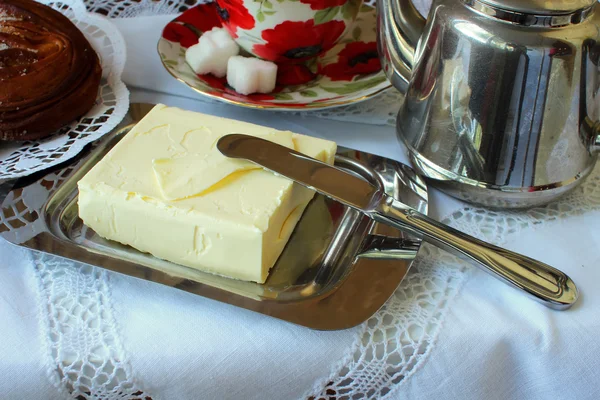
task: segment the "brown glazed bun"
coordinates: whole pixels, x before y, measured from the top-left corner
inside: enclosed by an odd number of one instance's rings
[[[90,110],[96,99],[102,71],[97,55],[83,35],[67,17],[49,7],[31,0],[0,0],[0,140],[27,140],[40,139],[53,133],[65,125],[82,116]]]

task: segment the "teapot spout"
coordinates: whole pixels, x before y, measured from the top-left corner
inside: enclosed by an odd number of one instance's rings
[[[377,0],[377,32],[379,56],[381,61],[382,67],[391,83],[401,92],[405,93],[409,82],[414,61],[415,48],[424,29],[426,20],[421,15],[410,0]]]

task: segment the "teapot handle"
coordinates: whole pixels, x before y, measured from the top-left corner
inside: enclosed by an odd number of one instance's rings
[[[401,92],[405,93],[409,82],[414,61],[415,49],[424,29],[426,21],[415,7],[411,0],[377,0],[377,19],[378,49],[382,67],[391,83]]]

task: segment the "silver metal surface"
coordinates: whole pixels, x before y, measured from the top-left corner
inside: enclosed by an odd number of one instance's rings
[[[463,1],[473,9],[480,13],[498,20],[521,26],[534,27],[562,27],[568,25],[584,22],[592,11],[592,4],[597,0],[593,0],[588,6],[560,12],[554,12],[552,8],[538,10],[531,8],[527,11],[520,7],[510,8],[494,5],[494,3],[505,3],[500,2],[481,0],[465,0]]]
[[[461,199],[491,207],[508,208],[530,207],[550,202],[580,184],[595,165],[599,153],[600,87],[600,8],[595,1],[535,1],[435,0],[426,23],[408,0],[378,0],[378,39],[382,64],[393,85],[406,94],[397,117],[397,134],[407,147],[415,167],[435,185]]]
[[[482,2],[494,7],[509,10],[532,14],[565,13],[571,12],[582,9],[591,7],[598,0],[479,0]]]
[[[523,291],[550,308],[561,310],[568,308],[575,303],[578,293],[574,282],[564,273],[543,263],[505,249],[489,244],[429,218],[411,207],[389,196],[376,186],[363,179],[334,166],[326,164],[264,139],[242,134],[226,135],[218,141],[217,147],[225,156],[246,159],[262,166],[360,211],[375,221],[397,228],[471,262],[511,285]]]
[[[377,16],[377,33],[378,51],[382,67],[387,77],[395,88],[405,93],[409,84],[412,70],[415,63],[415,49],[425,27],[426,22],[410,0],[378,0],[376,4]]]
[[[27,201],[12,202],[7,200],[0,210],[7,224],[15,214],[26,216],[15,222],[26,235],[15,235],[15,226],[0,224],[0,236],[17,245],[67,258],[169,286],[311,328],[326,330],[350,328],[366,320],[378,310],[393,293],[406,274],[420,246],[421,240],[384,225],[376,223],[361,213],[317,194],[308,206],[264,285],[240,281],[203,272],[165,261],[112,241],[103,239],[84,225],[78,215],[76,182],[96,163],[129,131],[131,125],[108,136],[90,152],[55,172],[66,180],[53,189],[47,202],[32,209]],[[427,213],[427,186],[409,167],[395,161],[352,150],[339,149],[336,165],[364,178],[378,188],[423,212]],[[28,185],[49,187],[46,172],[36,178],[17,181],[9,193],[9,199],[17,199]],[[131,123],[141,119],[153,106],[145,104],[132,104],[127,117]],[[25,217],[29,223],[22,227]]]

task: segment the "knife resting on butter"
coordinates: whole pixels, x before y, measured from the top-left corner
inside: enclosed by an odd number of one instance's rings
[[[79,182],[79,214],[84,223],[104,238],[117,241],[166,260],[204,271],[242,280],[264,283],[314,192],[287,179],[265,170],[248,161],[225,158],[216,147],[218,139],[227,134],[241,132],[277,143],[332,165],[337,147],[334,142],[242,122],[196,113],[158,104],[99,162]]]

